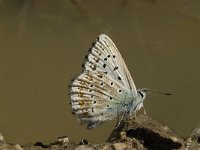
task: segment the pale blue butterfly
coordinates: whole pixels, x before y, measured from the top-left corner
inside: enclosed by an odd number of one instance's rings
[[[86,123],[88,129],[92,129],[100,125],[106,121],[120,116],[122,118],[126,117],[131,117],[133,113],[137,111],[143,107],[143,102],[146,97],[147,91],[153,91],[145,88],[137,90],[134,83],[132,78],[122,57],[115,45],[109,37],[105,34],[101,34],[92,45],[88,55],[86,57],[85,61],[83,65],[84,69],[83,73],[78,76],[73,82],[72,84],[70,93],[71,97],[72,111],[75,116],[79,119],[81,123]]]

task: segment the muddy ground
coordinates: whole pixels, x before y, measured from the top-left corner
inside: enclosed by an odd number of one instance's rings
[[[118,127],[113,130],[108,138],[105,143],[97,143],[99,144],[90,143],[87,139],[83,139],[80,143],[75,143],[72,141],[70,141],[70,137],[66,136],[60,137],[56,139],[54,143],[50,143],[46,145],[42,143],[42,141],[35,142],[35,144],[31,145],[20,145],[16,143],[11,143],[2,137],[4,136],[0,134],[0,149],[11,150],[23,150],[21,149],[29,150],[33,150],[52,149],[56,150],[65,149],[92,149],[90,150],[97,149],[112,150],[135,149],[144,150],[142,149],[156,150],[156,149],[160,150],[183,149],[200,149],[200,127],[196,127],[188,138],[184,139],[180,137],[167,126],[162,124],[148,116],[144,115],[140,115],[135,119],[122,121]]]

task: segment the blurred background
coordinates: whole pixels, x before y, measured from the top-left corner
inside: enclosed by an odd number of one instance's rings
[[[78,143],[83,137],[94,143],[98,143],[106,140],[115,125],[116,120],[108,122],[92,131],[88,131],[85,126],[81,126],[76,119],[71,113],[71,106],[69,105],[68,88],[71,79],[82,72],[81,65],[86,54],[91,44],[99,34],[104,33],[112,38],[122,55],[131,73],[137,88],[146,87],[160,91],[173,93],[173,96],[166,96],[154,94],[148,95],[145,104],[147,114],[160,122],[169,126],[182,137],[187,137],[199,121],[200,91],[199,93],[200,79],[199,59],[200,53],[200,1],[196,0],[111,0],[56,0],[0,0],[0,130],[7,141],[15,143],[26,144],[41,141],[45,143],[53,142],[57,137],[65,135],[69,136],[70,140]]]

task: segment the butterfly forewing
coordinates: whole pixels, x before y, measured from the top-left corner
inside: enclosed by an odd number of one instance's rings
[[[80,75],[73,81],[71,89],[71,97],[72,109],[73,113],[77,116],[80,121],[88,123],[88,128],[90,129],[94,128],[109,119],[112,119],[116,117],[118,112],[118,108],[123,101],[131,96],[137,95],[136,89],[132,79],[123,59],[120,54],[116,47],[110,38],[102,33],[97,39],[95,43],[93,43],[88,55],[87,56],[83,65],[84,69],[83,73]]]

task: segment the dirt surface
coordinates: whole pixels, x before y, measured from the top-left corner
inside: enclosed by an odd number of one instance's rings
[[[85,149],[91,150],[96,149],[102,149],[106,150],[112,149],[116,150],[131,149],[137,149],[141,150],[146,149],[153,150],[157,150],[186,149],[200,149],[200,130],[199,126],[195,128],[191,134],[191,136],[186,139],[181,138],[175,133],[167,126],[160,123],[145,115],[140,115],[135,119],[129,120],[125,120],[120,123],[119,126],[114,129],[105,143],[94,144],[89,142],[87,139],[83,139],[80,143],[77,144],[70,141],[70,137],[64,136],[59,138],[53,143],[46,145],[41,142],[37,142],[32,145],[27,145],[11,144],[4,139],[2,134],[0,134],[0,149],[11,150],[23,150],[21,149],[29,150],[33,150],[52,149],[56,150],[67,149],[74,149],[78,150]]]

